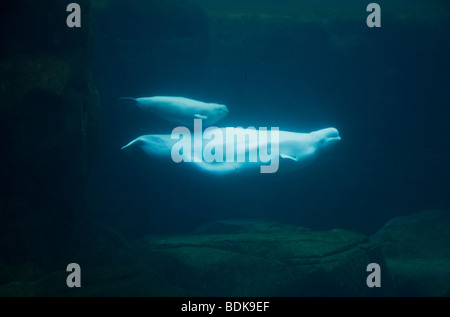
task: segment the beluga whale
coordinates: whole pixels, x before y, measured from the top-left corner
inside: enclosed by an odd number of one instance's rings
[[[204,130],[198,129],[191,134],[187,128],[181,129],[173,129],[172,134],[153,134],[140,136],[121,148],[126,149],[130,147],[139,147],[148,157],[158,157],[178,163],[192,164],[202,171],[217,174],[223,174],[260,168],[260,173],[273,173],[285,165],[290,168],[303,166],[311,161],[321,153],[328,149],[341,140],[337,129],[331,127],[307,133],[301,133],[286,131],[279,131],[278,128],[269,130],[265,129],[246,128],[248,129],[230,127],[224,128],[210,127]]]
[[[151,112],[171,122],[187,126],[192,126],[194,119],[201,119],[204,126],[209,126],[223,119],[228,113],[228,107],[222,104],[212,103],[208,103],[183,97],[165,96],[154,96],[152,97],[145,97],[139,98],[125,97],[119,98],[122,100],[134,104],[139,108],[146,111]]]

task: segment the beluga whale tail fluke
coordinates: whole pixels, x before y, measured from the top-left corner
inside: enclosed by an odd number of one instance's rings
[[[125,145],[120,149],[123,150],[132,146],[133,145],[137,144],[140,141],[138,137],[137,139],[134,140]]]
[[[170,157],[171,150],[176,141],[171,139],[171,135],[167,134],[166,135],[158,134],[153,134],[151,135],[143,135],[135,139],[127,144],[120,149],[123,150],[133,147],[138,147],[142,149],[148,156],[163,156]]]
[[[193,126],[193,119],[203,119],[203,126],[209,126],[223,119],[228,113],[228,109],[224,104],[208,103],[183,97],[163,96],[154,96],[152,97],[144,97],[140,98],[126,97],[119,98],[125,103],[134,105],[145,111],[151,112],[171,122],[184,125],[185,126]]]

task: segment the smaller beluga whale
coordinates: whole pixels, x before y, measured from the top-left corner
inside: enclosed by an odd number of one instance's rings
[[[192,126],[194,119],[201,119],[204,126],[209,126],[214,124],[224,118],[228,113],[228,107],[222,104],[212,103],[208,103],[183,97],[165,96],[154,96],[152,97],[144,97],[140,98],[122,97],[121,100],[134,104],[139,108],[145,111],[151,112],[171,122],[187,126]]]
[[[244,129],[240,127],[236,128],[230,127],[225,128],[209,127],[203,131],[200,127],[192,133],[184,126],[173,129],[172,134],[153,134],[140,136],[121,148],[126,149],[130,147],[139,147],[149,157],[158,157],[178,163],[192,164],[201,170],[215,174],[222,174],[260,168],[260,173],[273,173],[277,171],[280,165],[287,165],[296,167],[303,166],[341,140],[338,130],[334,128],[328,128],[306,133],[301,133],[285,131],[280,131],[276,128],[267,129],[261,127],[258,131],[254,128]],[[293,162],[289,164],[284,161]]]

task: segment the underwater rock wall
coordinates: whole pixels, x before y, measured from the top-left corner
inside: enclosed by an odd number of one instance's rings
[[[383,273],[383,287],[378,289],[366,287],[366,265],[375,262],[380,264],[382,272],[388,272],[378,246],[370,242],[366,235],[339,229],[327,231],[314,231],[304,228],[263,221],[229,221],[214,222],[200,228],[192,235],[172,236],[148,236],[135,241],[128,246],[116,246],[109,261],[95,262],[84,259],[83,287],[76,289],[68,289],[59,281],[64,280],[65,273],[61,270],[47,274],[38,279],[21,283],[12,283],[0,286],[0,296],[7,294],[11,296],[91,296],[376,296],[393,294],[392,279],[388,273]],[[91,254],[91,258],[103,254],[97,251]],[[108,258],[108,252],[104,252],[103,257]],[[90,239],[91,245],[97,239]],[[127,248],[129,252],[121,252]]]
[[[46,1],[21,0],[2,2],[0,9],[2,13],[1,30],[2,49],[0,53],[0,97],[2,160],[0,171],[2,184],[0,222],[0,247],[5,261],[28,260],[36,264],[49,261],[49,256],[65,241],[76,216],[80,218],[84,199],[84,192],[91,156],[99,138],[99,99],[93,80],[90,66],[92,34],[90,16],[90,2],[86,0],[77,1],[82,8],[82,28],[69,28],[66,24],[66,2],[56,0]]]
[[[256,220],[224,220],[203,225],[189,235],[148,236],[129,242],[107,227],[84,230],[85,247],[81,248],[74,259],[83,264],[83,288],[67,288],[63,282],[68,274],[61,268],[33,279],[0,285],[0,296],[261,296],[449,296],[450,267],[448,246],[450,223],[450,211],[430,210],[391,219],[371,238],[362,234],[341,229],[315,231],[300,227]],[[380,264],[381,280],[380,287],[369,288],[366,283],[369,274],[366,269],[369,263]]]
[[[374,262],[380,264],[382,272],[388,272],[378,247],[372,243],[362,234],[339,229],[327,231],[312,231],[304,228],[257,221],[221,221],[209,225],[216,229],[221,226],[221,234],[202,233],[201,231],[196,235],[161,237],[150,237],[141,240],[137,249],[143,256],[144,262],[158,272],[167,280],[169,285],[175,285],[193,294],[215,296],[373,296],[392,295],[392,280],[389,274],[383,276],[384,288],[375,289],[366,287],[367,274],[365,270],[368,263]]]

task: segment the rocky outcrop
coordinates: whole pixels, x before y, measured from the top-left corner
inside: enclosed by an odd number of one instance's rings
[[[379,250],[362,234],[339,229],[327,231],[312,231],[304,228],[257,221],[220,221],[201,228],[195,234],[179,236],[148,236],[129,245],[110,231],[117,243],[102,242],[104,234],[90,235],[88,246],[98,245],[98,249],[87,248],[80,250],[79,257],[82,273],[82,288],[70,289],[65,285],[66,272],[56,271],[33,280],[9,283],[0,287],[0,295],[21,296],[197,296],[366,296],[389,295],[392,289],[390,275],[382,275],[382,288],[368,288],[366,282],[368,264],[374,262],[380,264],[382,271],[387,271]],[[103,261],[97,258],[103,253]]]
[[[374,242],[382,246],[382,251],[387,265],[394,275],[398,285],[398,292],[404,296],[450,296],[450,212],[442,210],[427,210],[417,213],[391,219],[371,238]]]
[[[71,259],[79,262],[82,268],[82,288],[70,289],[64,284],[68,273],[60,269],[47,273],[38,270],[33,266],[21,268],[23,279],[0,285],[0,295],[17,296],[277,296],[448,296],[450,283],[450,241],[448,233],[450,228],[450,211],[431,210],[392,219],[371,238],[358,233],[340,229],[324,231],[314,231],[300,227],[261,221],[217,221],[198,228],[192,235],[148,236],[132,242],[127,241],[113,230],[103,226],[85,227],[79,237],[85,240],[72,242],[80,249],[71,253]],[[369,274],[366,270],[368,263],[379,263],[381,271],[381,288],[369,288],[366,281]],[[15,269],[3,265],[0,279]]]
[[[380,254],[364,235],[339,229],[328,231],[312,231],[302,228],[262,222],[227,221],[214,223],[208,226],[205,234],[165,237],[148,237],[140,242],[139,253],[143,255],[145,263],[152,267],[173,284],[178,286],[194,294],[207,294],[213,296],[363,296],[380,295],[380,289],[372,289],[366,286],[367,273],[366,268],[369,263],[377,261],[384,269],[384,263]],[[220,228],[220,233],[212,233],[212,228]],[[387,274],[385,281],[388,286],[390,282]],[[228,233],[226,227],[232,229]]]

